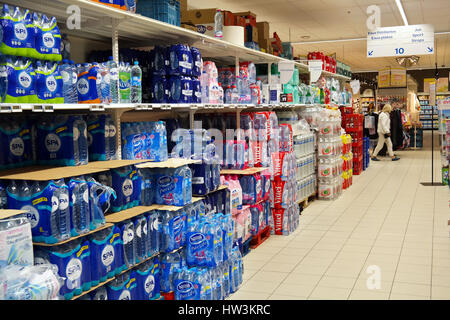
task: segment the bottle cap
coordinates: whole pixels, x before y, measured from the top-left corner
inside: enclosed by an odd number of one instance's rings
[[[138,65],[139,64],[137,60],[135,60],[134,63],[134,65]]]
[[[109,58],[109,60],[113,60],[113,56],[109,56],[108,60]]]
[[[68,62],[68,60],[67,59],[63,59],[62,62],[62,64],[67,64]]]

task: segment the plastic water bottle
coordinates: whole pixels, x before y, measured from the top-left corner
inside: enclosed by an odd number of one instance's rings
[[[60,236],[59,240],[65,240],[70,238],[70,220],[69,197],[69,192],[67,186],[64,181],[64,179],[59,180],[54,183],[59,187],[58,198],[59,206],[58,204],[59,225],[58,223],[59,236]]]
[[[131,69],[131,103],[141,103],[142,101],[142,71],[139,65],[138,61],[134,61],[134,65]]]
[[[0,66],[0,101],[3,102],[4,102],[8,88],[8,77],[7,70],[6,66]]]
[[[229,85],[225,91],[224,96],[224,101],[225,99],[224,103],[227,104],[231,104],[232,98],[232,90],[230,86]]]
[[[109,156],[109,160],[116,160],[117,158],[116,150],[117,144],[116,140],[117,130],[114,122],[111,117],[108,117],[105,122],[106,125],[105,130],[108,130],[108,135],[107,137],[108,141],[107,145],[108,145]],[[117,95],[117,90],[116,93]]]
[[[263,88],[263,84],[260,78],[257,78],[256,85],[260,88],[260,92],[262,92]]]
[[[100,67],[101,81],[100,85],[101,87],[101,99],[102,103],[106,103],[107,104],[111,103],[111,78],[108,65],[107,63],[103,63],[99,65],[101,66]]]
[[[71,92],[72,97],[71,98],[72,103],[78,103],[78,96],[77,87],[78,75],[77,68],[75,65],[73,60],[71,60],[69,61],[70,67],[70,74],[72,83]]]
[[[259,103],[258,91],[257,88],[252,85],[250,88],[251,96],[251,104],[258,105]]]
[[[119,75],[120,103],[130,103],[130,68],[129,63],[127,63],[121,62],[119,66]]]
[[[214,31],[215,37],[220,38],[224,37],[223,36],[223,24],[224,26],[223,16],[222,12],[218,9],[215,15],[214,20],[215,22],[214,27]]]
[[[83,234],[89,232],[90,228],[90,222],[89,199],[89,190],[88,185],[85,181],[78,183],[75,187],[73,191],[72,197],[73,207],[73,218],[77,222],[75,223],[78,233]]]
[[[135,13],[136,11],[136,0],[125,0],[126,4],[126,8],[128,12],[129,11]]]
[[[236,86],[237,85],[233,85],[232,87],[231,94],[231,103],[234,104],[238,104],[239,102],[239,97],[240,95],[238,90]]]
[[[102,98],[102,92],[101,88],[102,78],[102,72],[103,68],[102,65],[97,62],[93,62],[92,65],[97,68],[96,82],[97,96],[103,103]],[[89,71],[89,68],[88,69]]]
[[[88,151],[87,130],[87,126],[85,121],[80,118],[80,119],[74,121],[74,159],[76,165],[84,165],[88,163]]]
[[[7,209],[8,205],[7,204],[7,197],[6,190],[3,184],[0,183],[0,209]]]
[[[60,71],[63,81],[63,91],[64,103],[74,103],[73,100],[73,94],[72,73],[72,68],[67,59],[63,59],[65,60],[62,60],[62,64],[60,67]]]
[[[221,85],[221,83],[219,83],[218,86],[218,104],[223,104],[224,102],[224,91]]]
[[[110,56],[108,61],[107,64],[109,70],[110,78],[110,88],[111,92],[110,93],[111,99],[111,103],[119,103],[119,72],[118,67],[112,56]]]

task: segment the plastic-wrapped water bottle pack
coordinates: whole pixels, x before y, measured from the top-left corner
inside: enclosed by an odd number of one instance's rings
[[[7,169],[32,165],[34,164],[56,166],[75,166],[87,164],[89,160],[93,161],[117,159],[116,126],[110,115],[89,115],[86,119],[82,116],[76,115],[56,115],[50,116],[27,117],[27,119],[20,117],[6,117],[0,121],[0,143],[3,148],[0,157],[0,169]]]
[[[152,160],[158,162],[165,161],[168,159],[167,140],[167,135],[165,122],[161,121],[155,122],[144,122],[122,123],[121,129],[122,135],[122,158],[128,160],[135,160],[139,159],[148,160]]]
[[[56,243],[80,235],[84,234],[105,224],[104,214],[110,206],[111,197],[116,197],[113,189],[101,184],[91,177],[87,176],[81,176],[68,179],[63,179],[56,181],[26,181],[12,180],[6,185],[7,207],[11,209],[27,210],[26,216],[30,223],[34,242]]]
[[[165,293],[174,292],[174,300],[223,300],[230,294],[236,292],[242,283],[243,266],[242,257],[238,247],[232,247],[233,221],[229,215],[205,217],[193,221],[189,224],[186,249],[164,254],[161,258],[161,274],[160,283],[161,291]]]

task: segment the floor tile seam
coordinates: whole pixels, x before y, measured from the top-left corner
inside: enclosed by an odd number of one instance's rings
[[[314,245],[315,246],[311,247],[305,255],[306,256],[303,256],[301,260],[295,265],[293,270],[298,267],[308,254],[312,251],[317,244],[325,236],[326,232],[330,231],[331,225],[324,234],[323,232],[323,234]],[[274,291],[275,291],[281,286],[281,282],[278,286]],[[345,213],[343,212],[339,215],[341,216]],[[315,290],[315,286],[314,289],[312,290]],[[321,280],[320,278],[319,281]]]
[[[371,251],[372,253],[373,246],[372,246],[364,262],[364,263],[363,267],[367,262],[368,257],[369,258]],[[383,220],[383,222],[380,228],[382,228],[384,225],[389,215],[390,214],[386,214]],[[406,179],[409,169],[409,167],[403,175],[402,182]],[[378,234],[373,243],[375,243],[377,240],[379,236],[379,232]],[[358,278],[361,276],[362,268],[359,274],[357,278]],[[355,284],[351,290],[352,292],[355,288],[356,282]],[[389,208],[388,212],[389,212],[391,207],[392,207],[392,202],[391,205]],[[392,288],[392,283],[391,285],[391,290]],[[391,169],[394,170],[395,170],[395,168]],[[383,186],[382,184],[381,189]],[[377,197],[373,198],[376,199],[376,198]],[[390,297],[390,292],[389,295]],[[378,197],[378,194],[377,195]]]
[[[402,246],[399,254],[397,264],[394,272],[394,276],[392,282],[391,289],[389,295],[389,300],[391,297],[392,293],[393,283],[395,282],[395,278],[397,274],[398,267],[398,263],[400,259],[403,249],[403,245],[405,241],[406,235],[406,230],[405,233],[403,235]],[[419,183],[416,183],[416,186],[414,194],[416,196],[413,198],[416,198],[418,191],[419,187]],[[411,219],[412,212],[412,208],[411,207],[410,213],[408,217],[408,220],[406,224],[408,226]],[[411,164],[407,171],[408,173],[411,169],[412,167]],[[421,175],[424,169],[422,166],[422,170]]]

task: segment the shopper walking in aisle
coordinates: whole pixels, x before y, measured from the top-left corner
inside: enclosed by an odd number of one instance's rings
[[[386,142],[388,152],[392,159],[392,161],[396,161],[401,159],[394,155],[392,142],[390,136],[391,136],[390,129],[390,113],[392,110],[392,106],[389,104],[385,104],[379,116],[377,132],[378,132],[378,143],[372,156],[372,161],[381,161],[377,157],[378,154],[383,147]]]

